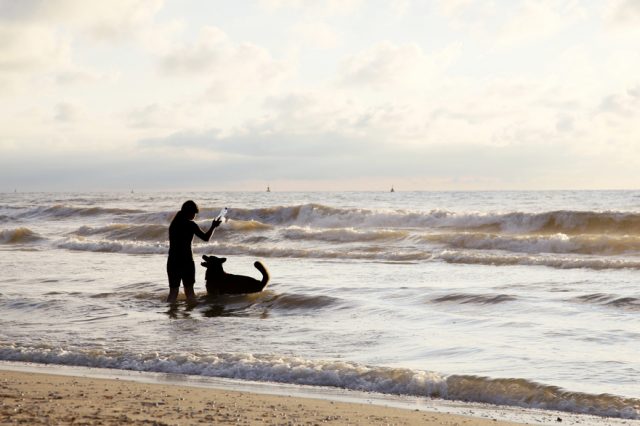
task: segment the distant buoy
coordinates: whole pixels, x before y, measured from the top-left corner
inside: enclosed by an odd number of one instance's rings
[[[271,192],[271,191],[269,186],[267,186],[266,192]]]
[[[390,192],[392,193],[396,191],[394,189],[392,185]]]

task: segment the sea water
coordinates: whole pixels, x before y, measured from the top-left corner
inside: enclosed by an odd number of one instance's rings
[[[106,193],[0,193],[0,360],[111,368],[276,382],[551,409],[636,419],[640,418],[640,191],[558,191],[550,192],[512,192]],[[201,207],[196,221],[205,231],[222,207],[229,207],[227,218],[209,242],[193,241],[198,305],[164,303],[168,292],[166,266],[168,225],[182,203],[191,198]],[[202,254],[226,257],[225,269],[230,273],[260,277],[252,262],[261,258],[273,277],[267,289],[260,294],[206,298]]]

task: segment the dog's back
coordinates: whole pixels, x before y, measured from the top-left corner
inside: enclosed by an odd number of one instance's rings
[[[257,261],[253,265],[262,273],[262,280],[258,280],[248,276],[231,274],[225,272],[222,265],[226,260],[225,258],[218,258],[214,256],[203,256],[204,262],[201,264],[207,268],[205,278],[207,291],[210,295],[223,294],[240,294],[260,292],[266,287],[270,278],[268,271],[261,262]]]

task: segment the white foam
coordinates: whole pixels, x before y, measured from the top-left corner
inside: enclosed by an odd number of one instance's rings
[[[440,244],[456,249],[493,250],[501,250],[520,253],[565,253],[588,254],[602,254],[607,255],[640,252],[640,238],[634,236],[600,235],[580,235],[574,236],[560,233],[550,234],[519,235],[470,232],[428,234],[422,237],[423,241]]]
[[[56,246],[59,248],[78,251],[103,252],[112,253],[141,254],[164,254],[168,253],[168,243],[158,243],[138,242],[130,241],[126,242],[103,240],[86,240],[74,238],[68,238],[57,243]]]
[[[297,357],[260,354],[224,353],[210,355],[188,353],[176,354],[151,353],[143,354],[116,353],[97,350],[68,350],[52,347],[20,347],[16,345],[6,345],[0,348],[0,359],[7,361],[20,361],[119,369],[150,372],[172,373],[319,386],[383,393],[435,397],[446,399],[568,411],[580,413],[636,419],[640,418],[640,400],[609,395],[595,395],[570,392],[520,379],[494,379],[472,376],[446,376],[438,373],[404,368],[376,367],[341,361],[310,360]]]
[[[640,214],[628,212],[606,211],[554,211],[537,213],[519,212],[467,212],[461,213],[438,209],[427,211],[349,209],[345,208],[340,209],[316,204],[305,204],[296,206],[276,207],[261,209],[233,209],[231,215],[234,219],[253,220],[268,224],[283,225],[310,226],[323,228],[371,227],[394,228],[451,228],[464,230],[489,228],[503,232],[524,233],[539,231],[554,233],[617,232],[631,234],[640,232]]]
[[[444,251],[434,254],[434,258],[443,260],[450,263],[474,264],[503,266],[504,265],[518,265],[545,266],[563,269],[588,268],[591,269],[640,269],[640,260],[613,258],[581,257],[542,255],[528,255],[501,253],[487,253],[466,251],[444,250]]]

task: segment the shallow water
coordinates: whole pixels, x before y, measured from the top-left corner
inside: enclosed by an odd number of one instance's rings
[[[557,192],[291,193],[129,194],[0,194],[0,265],[4,273],[0,279],[0,359],[285,382],[556,409],[633,418],[640,418],[640,293],[636,284],[640,265],[640,192]],[[264,293],[208,299],[204,292],[204,268],[198,267],[196,288],[202,301],[196,306],[168,306],[165,268],[168,224],[180,204],[191,197],[202,207],[198,221],[204,228],[223,206],[229,206],[228,218],[209,243],[194,243],[196,258],[205,253],[228,257],[226,271],[258,277],[252,261],[262,258],[273,279]]]

